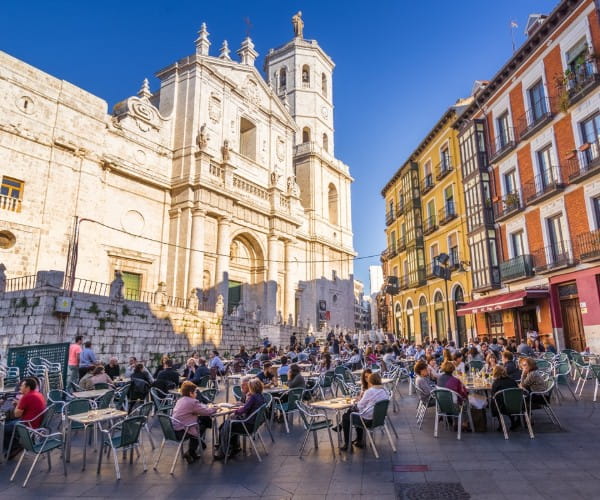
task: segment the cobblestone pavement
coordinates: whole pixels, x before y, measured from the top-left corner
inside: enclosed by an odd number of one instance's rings
[[[315,450],[310,439],[304,457],[300,459],[297,453],[303,432],[296,415],[290,434],[286,434],[283,424],[274,424],[275,443],[265,439],[269,453],[260,464],[253,455],[239,455],[226,464],[212,459],[208,449],[200,460],[192,465],[179,462],[173,476],[168,473],[175,447],[167,446],[157,472],[151,467],[143,474],[141,461],[121,462],[122,479],[116,482],[112,460],[104,460],[100,476],[96,474],[97,452],[88,453],[88,469],[82,473],[81,437],[75,440],[67,478],[63,476],[58,453],[54,453],[52,472],[47,472],[47,461],[40,460],[27,488],[20,488],[31,460],[24,463],[15,483],[8,482],[16,463],[0,464],[0,498],[177,498],[215,498],[332,499],[336,498],[403,499],[437,498],[454,499],[560,499],[598,498],[600,490],[600,470],[597,464],[597,453],[600,443],[600,409],[592,415],[592,384],[588,383],[582,402],[575,403],[570,396],[559,405],[553,404],[564,427],[562,431],[551,425],[543,413],[536,412],[533,441],[524,430],[510,434],[508,442],[495,430],[496,424],[489,423],[487,433],[464,433],[461,441],[456,441],[456,434],[441,425],[439,438],[433,438],[433,412],[427,415],[421,431],[415,425],[415,396],[407,396],[407,385],[401,388],[399,411],[391,416],[398,433],[397,453],[393,453],[384,436],[379,434],[376,439],[381,455],[378,461],[368,449],[333,455],[325,432],[321,433],[319,449]],[[158,444],[160,433],[157,422],[151,430]],[[150,445],[146,442],[147,457],[152,455]]]

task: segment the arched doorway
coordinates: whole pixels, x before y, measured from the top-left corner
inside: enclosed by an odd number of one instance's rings
[[[398,337],[402,336],[401,335],[401,307],[400,303],[396,303],[394,309],[394,334]]]
[[[406,305],[406,315],[407,319],[406,324],[406,337],[410,343],[411,342],[414,341],[414,324],[413,303],[409,298]]]
[[[439,340],[445,338],[446,332],[446,327],[445,322],[443,296],[441,292],[437,291],[434,296],[434,304],[435,324],[436,328],[435,337]]]
[[[229,281],[228,296],[228,312],[231,313],[236,308],[242,307],[245,312],[254,311],[259,304],[263,309],[265,273],[263,250],[257,240],[250,233],[243,233],[235,236],[231,242],[230,249]]]
[[[467,338],[467,333],[466,320],[465,316],[458,316],[456,313],[457,307],[460,303],[464,303],[464,293],[462,288],[460,285],[456,285],[453,295],[454,305],[455,320],[457,341],[457,346],[461,346],[466,344]]]
[[[429,337],[429,327],[427,307],[427,302],[425,296],[421,296],[419,300],[419,319],[421,334],[421,341],[423,342],[428,335]]]

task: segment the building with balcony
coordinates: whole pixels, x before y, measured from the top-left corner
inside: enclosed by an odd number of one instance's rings
[[[471,294],[467,243],[466,216],[461,171],[457,163],[459,157],[458,132],[453,126],[458,116],[469,104],[470,100],[459,100],[456,105],[449,108],[383,189],[382,193],[389,211],[392,203],[397,206],[402,201],[404,209],[394,222],[387,227],[388,248],[384,255],[383,262],[384,276],[398,276],[398,293],[389,297],[388,330],[399,336],[420,342],[427,338],[452,339],[461,343],[466,342],[468,325],[464,317],[456,317],[456,304],[462,304]],[[449,257],[447,266],[450,280],[446,283],[440,270],[444,267],[437,260],[438,254],[446,253]],[[447,304],[450,310],[450,325],[448,325]]]
[[[459,311],[459,315],[472,316],[479,335],[524,338],[531,329],[559,346],[581,350],[588,344],[593,349],[600,349],[600,319],[598,290],[600,249],[600,179],[598,139],[600,128],[600,92],[597,59],[600,48],[600,18],[596,2],[589,0],[564,0],[546,17],[532,23],[525,42],[487,84],[477,89],[473,103],[456,122],[461,135],[461,163],[466,186],[470,257],[475,299]],[[471,133],[479,134],[471,142],[466,141]]]
[[[242,311],[268,324],[278,317],[290,322],[318,326],[317,304],[326,302],[328,322],[354,329],[353,251],[349,167],[335,157],[333,110],[333,62],[316,41],[296,36],[266,54],[263,76],[254,64],[258,55],[250,37],[243,40],[235,62],[225,41],[218,53],[211,53],[208,30],[203,25],[189,54],[157,72],[156,90],[146,80],[137,94],[117,103],[109,114],[106,101],[0,52],[0,88],[2,92],[0,138],[0,253],[9,278],[34,274],[41,269],[65,269],[74,216],[85,218],[79,228],[77,277],[104,283],[111,282],[117,269],[122,272],[128,290],[136,292],[162,290],[169,295],[186,299],[195,295],[210,311],[221,294],[226,312]]]

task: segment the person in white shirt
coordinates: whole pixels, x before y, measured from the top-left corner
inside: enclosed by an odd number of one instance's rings
[[[280,378],[282,374],[283,375],[287,376],[289,371],[288,360],[287,356],[282,356],[281,359],[281,365],[278,369],[277,374]]]
[[[361,398],[357,403],[355,408],[351,408],[343,415],[341,429],[333,428],[338,431],[342,430],[344,435],[344,444],[339,448],[343,451],[347,450],[349,438],[351,421],[351,413],[355,412],[362,413],[362,417],[368,425],[373,416],[373,408],[376,403],[383,400],[389,400],[389,393],[382,385],[380,373],[373,373],[368,377],[369,388],[363,394]],[[351,443],[360,448],[364,447],[363,440],[363,431],[362,427],[356,427],[357,439]],[[355,420],[351,423],[357,423]]]
[[[215,368],[217,368],[219,376],[225,373],[225,366],[221,360],[218,351],[214,350],[216,351],[213,351],[213,356],[210,361],[209,363],[209,367],[210,369]]]
[[[354,366],[357,366],[361,364],[361,356],[357,348],[355,348],[352,355],[349,359],[347,363],[347,364],[352,370]]]

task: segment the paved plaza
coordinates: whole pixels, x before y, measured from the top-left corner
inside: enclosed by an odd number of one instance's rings
[[[416,397],[407,395],[407,385],[401,388],[402,395],[398,412],[391,415],[398,434],[397,453],[393,453],[383,435],[377,434],[376,440],[382,457],[377,461],[370,450],[358,450],[333,457],[326,433],[321,433],[320,448],[315,452],[310,439],[304,458],[299,459],[297,453],[304,432],[296,415],[290,435],[286,435],[283,424],[274,424],[275,444],[271,443],[265,431],[265,439],[269,453],[260,464],[254,456],[239,455],[226,464],[213,460],[208,450],[204,452],[202,459],[192,465],[179,462],[172,477],[168,473],[175,448],[171,445],[165,450],[159,470],[143,473],[141,462],[121,462],[122,479],[116,482],[112,460],[104,460],[100,476],[96,474],[96,452],[88,454],[88,469],[82,473],[81,436],[75,441],[67,478],[63,476],[58,453],[53,454],[53,470],[48,474],[46,460],[40,460],[26,490],[21,485],[27,469],[23,467],[14,483],[8,483],[16,462],[0,465],[0,498],[227,498],[318,499],[349,498],[405,499],[431,498],[496,500],[503,499],[562,499],[597,498],[600,490],[600,471],[597,464],[597,451],[600,444],[600,410],[592,414],[591,387],[587,387],[582,401],[575,403],[570,397],[555,407],[565,429],[561,431],[552,425],[543,413],[536,412],[534,429],[537,437],[532,441],[525,431],[511,433],[508,441],[489,424],[487,433],[463,434],[462,441],[457,441],[455,433],[440,426],[440,438],[433,438],[433,413],[430,409],[421,431],[417,429],[414,416]],[[152,430],[156,443],[160,440],[160,430],[156,422]],[[146,442],[147,457],[151,455],[150,445]]]

